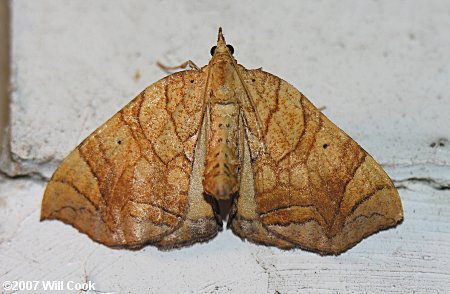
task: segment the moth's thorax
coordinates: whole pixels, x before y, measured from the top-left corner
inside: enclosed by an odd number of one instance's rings
[[[235,68],[233,59],[229,54],[225,53],[215,54],[209,65],[210,67],[210,103],[237,103],[239,99],[237,99],[239,91],[242,86]]]

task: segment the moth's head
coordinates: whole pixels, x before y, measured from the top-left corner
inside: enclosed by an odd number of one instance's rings
[[[232,45],[226,44],[226,42],[222,32],[222,28],[220,26],[219,28],[217,44],[217,45],[212,47],[210,51],[211,55],[213,56],[216,54],[229,54],[232,56],[234,52],[234,49]]]

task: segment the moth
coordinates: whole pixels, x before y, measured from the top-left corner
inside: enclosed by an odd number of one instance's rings
[[[323,115],[304,95],[284,80],[260,69],[249,70],[237,63],[231,46],[226,43],[220,28],[217,43],[211,50],[212,57],[208,65],[174,73],[152,84],[83,141],[62,161],[47,185],[42,204],[41,219],[58,219],[74,227],[94,240],[107,246],[134,249],[150,244],[162,249],[169,249],[209,240],[223,229],[218,202],[231,202],[227,225],[237,236],[255,243],[279,247],[283,249],[300,248],[324,254],[340,254],[370,235],[395,225],[403,219],[402,205],[398,193],[389,177],[367,152]]]

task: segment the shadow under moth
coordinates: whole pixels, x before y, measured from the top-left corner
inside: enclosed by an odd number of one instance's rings
[[[236,62],[231,45],[227,45],[220,29],[217,44],[211,51],[212,57],[208,65],[199,68],[189,62],[192,69],[174,73],[152,84],[83,141],[60,164],[48,184],[42,202],[41,219],[58,219],[73,226],[94,240],[107,246],[135,249],[150,244],[162,249],[171,249],[211,239],[223,228],[217,201],[229,201],[231,205],[228,217],[228,227],[237,235],[252,242],[287,249],[296,247],[324,254],[340,254],[370,235],[395,225],[403,219],[402,205],[398,193],[389,177],[367,152],[323,115],[301,92],[283,80],[260,69],[249,70]]]

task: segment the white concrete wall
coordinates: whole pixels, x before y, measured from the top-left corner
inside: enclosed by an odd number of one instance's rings
[[[4,176],[0,182],[0,280],[93,280],[100,291],[108,293],[241,293],[356,292],[450,292],[450,192],[450,131],[450,2],[445,0],[311,1],[133,1],[17,0],[12,2],[12,91],[9,135],[0,157],[0,168]],[[405,207],[405,222],[397,228],[373,236],[339,257],[323,257],[299,250],[287,251],[247,244],[226,230],[209,243],[171,252],[160,252],[153,248],[133,252],[109,249],[93,242],[70,227],[58,222],[39,223],[39,207],[45,182],[61,159],[85,137],[145,87],[166,75],[154,64],[157,60],[173,65],[191,59],[200,66],[209,61],[209,49],[215,42],[219,25],[223,27],[227,41],[234,46],[237,60],[249,69],[261,67],[295,85],[317,106],[325,106],[325,114],[356,140],[383,165],[397,184]],[[10,179],[23,174],[23,179]]]
[[[9,11],[7,1],[1,0],[0,3],[0,40],[2,40],[0,44],[0,142],[2,142],[3,137],[4,129],[8,123],[8,107],[9,99],[8,101],[9,75],[9,70],[10,66],[9,59],[9,22],[10,24],[9,15]]]

